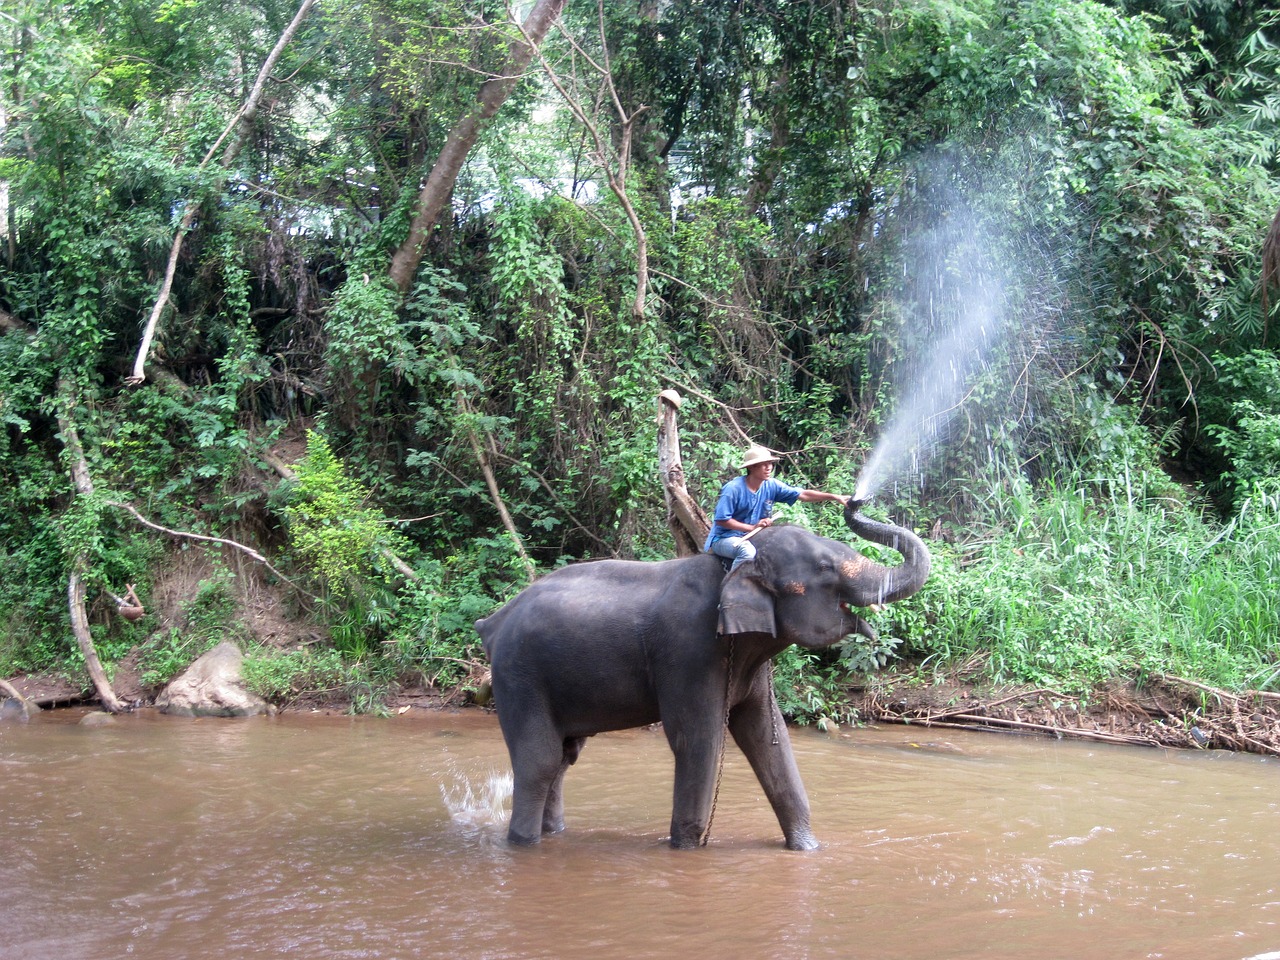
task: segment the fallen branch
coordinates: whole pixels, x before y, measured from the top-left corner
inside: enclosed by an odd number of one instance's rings
[[[1280,757],[1280,710],[1271,696],[1255,699],[1257,690],[1238,695],[1195,681],[1165,676],[1164,699],[1147,690],[1139,700],[1112,690],[1088,712],[1075,698],[1041,688],[1016,692],[988,701],[968,697],[966,705],[940,709],[927,702],[914,707],[905,699],[884,700],[879,693],[873,693],[858,706],[863,716],[872,721],[979,731],[1008,730],[1119,744],[1189,748],[1218,748]],[[1212,704],[1196,703],[1197,693],[1212,696]],[[1098,710],[1106,711],[1101,725],[1096,717]],[[1042,720],[1022,718],[1026,710]],[[1110,731],[1101,728],[1109,721]]]
[[[103,501],[108,505],[128,512],[139,522],[146,527],[174,537],[229,546],[242,552],[263,565],[278,578],[300,592],[314,600],[320,599],[304,590],[277,569],[260,553],[252,548],[233,540],[171,529],[149,520],[142,515],[131,505],[112,501]]]
[[[21,703],[35,705],[25,697],[11,684],[7,680],[0,679],[0,689],[11,697],[17,700]]]
[[[1064,699],[1068,699],[1057,692],[1041,688],[1028,691],[1014,693],[997,700],[984,702],[980,705],[984,710],[999,706],[1014,700],[1026,699],[1031,697],[1047,695]],[[945,711],[941,713],[926,715],[929,721],[940,720],[963,715],[974,708],[970,706],[959,708],[953,711]]]
[[[1080,738],[1125,745],[1159,747],[1161,743],[1154,738],[1112,734],[1080,728],[1059,727],[973,715],[960,715],[956,718],[967,717],[971,722],[964,723],[949,721],[933,721],[890,714],[876,719],[901,723],[905,725],[914,725],[985,732],[990,730],[990,724],[995,723],[1011,727],[1024,728],[1034,732],[1045,733],[1062,738]]]
[[[1259,699],[1280,701],[1280,693],[1252,690],[1242,691],[1236,694],[1195,681],[1170,675],[1161,675],[1161,679],[1167,682],[1193,688],[1210,694],[1222,700]]]
[[[1069,736],[1101,740],[1110,742],[1158,744],[1155,740],[1127,735],[1112,734],[1081,727],[1067,727],[1054,724],[1047,724],[974,714],[956,714],[953,719],[983,725],[990,724],[1051,734],[1057,737]]]

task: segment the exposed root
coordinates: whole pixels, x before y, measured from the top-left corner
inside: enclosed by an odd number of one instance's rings
[[[855,704],[865,720],[978,730],[1002,730],[1130,745],[1226,750],[1280,756],[1280,694],[1252,691],[1233,693],[1173,676],[1162,676],[1141,687],[1112,687],[1096,692],[1090,700],[1045,689],[984,690],[968,684],[945,684],[929,687],[909,686],[893,679],[880,680],[857,693]]]

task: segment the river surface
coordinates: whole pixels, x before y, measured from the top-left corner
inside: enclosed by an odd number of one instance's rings
[[[1280,959],[1280,762],[1248,756],[1157,750],[901,727],[847,730],[833,736],[806,727],[791,730],[822,849],[800,854],[783,849],[780,829],[743,757],[729,749],[709,846],[687,853],[667,848],[673,761],[659,729],[593,737],[566,779],[566,833],[529,850],[504,843],[510,786],[508,760],[495,717],[476,710],[437,714],[415,711],[390,719],[295,715],[247,720],[184,720],[146,712],[90,727],[78,711],[48,712],[30,723],[0,723],[0,956],[5,959],[435,958],[595,960],[692,957],[702,960],[1054,958]]]

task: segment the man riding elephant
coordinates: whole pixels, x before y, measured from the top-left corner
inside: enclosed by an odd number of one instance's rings
[[[843,505],[848,503],[850,497],[821,491],[796,488],[772,477],[772,472],[779,458],[762,445],[752,445],[747,450],[741,465],[744,474],[723,484],[714,514],[712,526],[702,549],[732,561],[731,572],[755,557],[756,549],[749,539],[759,530],[772,525],[772,511],[775,503],[792,504],[796,502],[837,502]]]

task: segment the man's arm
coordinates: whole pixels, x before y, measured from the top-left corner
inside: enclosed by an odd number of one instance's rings
[[[800,492],[799,500],[803,502],[818,502],[823,501],[838,502],[844,505],[849,501],[850,497],[846,495],[841,495],[820,491],[805,489]]]

